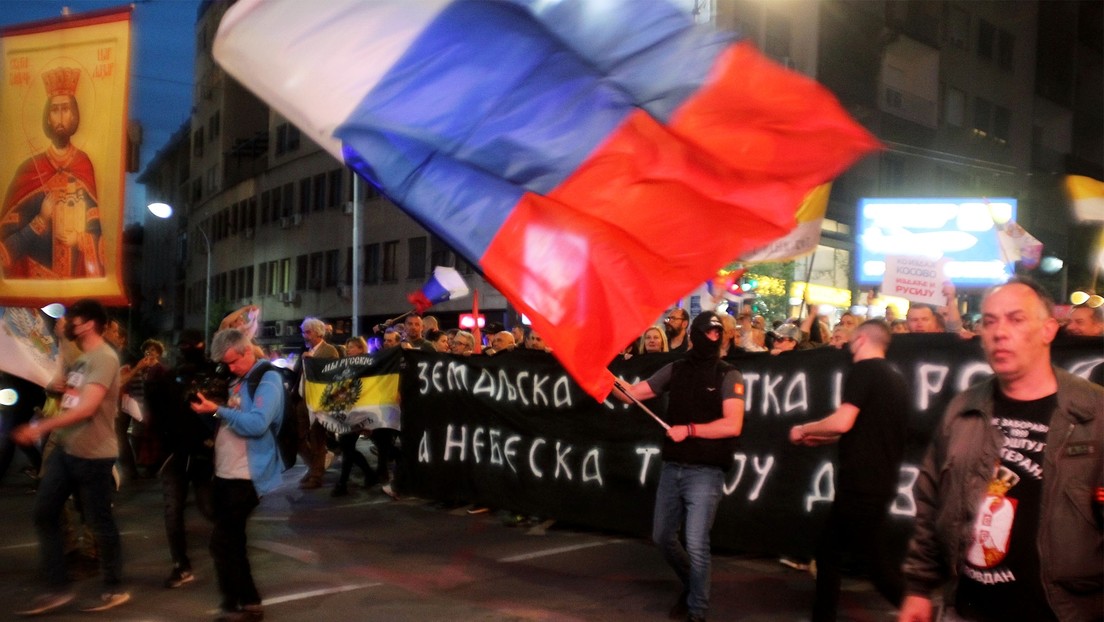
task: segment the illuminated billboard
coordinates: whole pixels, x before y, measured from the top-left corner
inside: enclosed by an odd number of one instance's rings
[[[859,203],[856,243],[856,281],[861,285],[880,285],[885,271],[885,259],[887,255],[927,257],[933,259],[946,256],[945,275],[958,287],[985,287],[1006,281],[1011,275],[1010,268],[1002,258],[995,224],[1016,220],[1017,202],[1016,198],[996,198],[864,198]]]

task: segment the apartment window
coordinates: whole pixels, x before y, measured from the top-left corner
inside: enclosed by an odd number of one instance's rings
[[[997,44],[997,54],[998,66],[1003,70],[1011,71],[1013,68],[1013,62],[1015,42],[1015,37],[1010,33],[1001,29],[998,33]]]
[[[352,285],[354,275],[353,272],[353,254],[354,252],[352,247],[346,247],[345,252],[344,272],[345,278],[340,281],[346,285]]]
[[[272,215],[272,221],[275,222],[283,216],[282,197],[281,190],[278,188],[271,191]]]
[[[306,289],[308,280],[308,255],[300,255],[296,257],[296,291],[301,291]]]
[[[271,191],[264,191],[261,195],[260,206],[261,204],[261,224],[267,224],[272,220],[271,201]]]
[[[324,256],[322,252],[316,252],[309,255],[309,280],[308,287],[313,290],[318,290],[322,288],[325,269],[324,262]]]
[[[216,111],[209,119],[209,122],[207,130],[207,138],[210,143],[220,136],[220,112]]]
[[[237,233],[238,229],[238,212],[239,204],[232,204],[227,210],[226,235],[231,236]]]
[[[329,172],[329,201],[328,205],[331,207],[340,207],[344,201],[343,169],[337,169]]]
[[[258,293],[264,295],[270,293],[270,288],[272,284],[271,273],[267,270],[268,264],[262,263],[257,265]]]
[[[948,9],[946,34],[948,43],[956,47],[963,49],[968,49],[970,26],[970,16],[968,12],[959,7],[949,6]]]
[[[944,101],[944,122],[948,125],[958,127],[962,127],[965,121],[966,96],[962,90],[952,87],[947,87],[945,92]]]
[[[300,192],[300,213],[306,213],[310,211],[312,194],[311,189],[311,178],[305,178],[299,182]]]
[[[1011,123],[1011,114],[1010,110],[999,105],[994,107],[993,112],[993,117],[992,134],[993,138],[1003,143],[1008,142]]]
[[[246,226],[251,228],[256,226],[257,218],[257,200],[255,196],[248,199],[248,208],[246,220]]]
[[[992,118],[993,114],[992,109],[992,103],[982,98],[976,97],[974,107],[974,131],[983,136],[988,135],[991,130]]]
[[[432,236],[430,242],[430,264],[433,266],[438,266],[453,267],[453,254],[450,248],[445,244],[443,240],[436,236]]]
[[[294,210],[294,183],[287,183],[282,187],[283,201],[283,211],[282,215],[286,217],[290,217]]]
[[[214,193],[217,191],[217,171],[214,165],[207,170],[206,177],[206,188],[207,192]]]
[[[374,243],[363,246],[364,255],[363,259],[364,271],[363,277],[366,284],[374,284],[378,283],[380,279],[381,257],[381,249],[379,243]]]
[[[426,262],[427,240],[423,235],[422,237],[410,238],[408,242],[408,278],[413,279],[423,279],[426,275]]]
[[[977,47],[977,53],[979,57],[985,60],[993,60],[993,49],[996,37],[996,29],[992,24],[985,20],[979,20]]]
[[[276,126],[276,137],[275,154],[279,156],[298,149],[300,141],[300,132],[298,128],[288,123],[283,123]]]
[[[281,283],[281,287],[280,291],[285,292],[291,292],[291,258],[286,258],[281,261],[281,266],[278,274],[279,282]]]
[[[384,282],[393,282],[398,280],[397,273],[397,260],[399,241],[395,240],[383,243],[382,249],[381,266],[382,273],[381,277]]]
[[[202,126],[196,130],[193,134],[192,147],[193,145],[193,158],[202,158],[204,154],[204,134]]]
[[[313,177],[313,191],[314,195],[313,206],[315,211],[321,211],[326,205],[326,174],[318,174]]]
[[[325,287],[333,287],[338,284],[339,272],[339,251],[335,249],[325,252],[324,273],[324,283]]]

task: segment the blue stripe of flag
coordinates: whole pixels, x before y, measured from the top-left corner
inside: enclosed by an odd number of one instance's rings
[[[665,116],[699,87],[723,40],[692,29],[687,16],[665,2],[563,2],[532,15],[526,7],[500,1],[462,0],[447,7],[422,33],[334,134],[344,143],[346,161],[467,258],[477,261],[525,191],[546,194],[558,187],[638,105]],[[635,27],[624,26],[615,14],[608,20],[584,10],[606,4],[617,12],[634,10]],[[703,56],[693,71],[685,71],[685,54]]]

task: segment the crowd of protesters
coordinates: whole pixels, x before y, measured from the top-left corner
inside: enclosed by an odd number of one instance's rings
[[[339,475],[330,495],[347,496],[354,467],[363,474],[363,486],[398,499],[394,472],[399,462],[398,431],[387,428],[333,435],[312,419],[302,398],[303,358],[360,356],[379,349],[402,348],[464,356],[498,356],[520,349],[551,352],[539,334],[529,327],[490,325],[483,332],[441,327],[435,317],[415,314],[372,327],[372,334],[336,342],[329,325],[308,317],[300,325],[305,349],[290,371],[291,382],[276,386],[277,374],[252,389],[246,379],[262,359],[279,357],[250,341],[248,332],[232,328],[219,331],[210,345],[185,331],[172,354],[157,339],[142,342],[138,359],[127,362],[126,332],[96,304],[82,300],[57,322],[66,373],[35,398],[5,412],[0,477],[13,461],[16,440],[26,454],[26,474],[41,483],[35,513],[50,588],[20,613],[35,614],[60,608],[75,597],[66,580],[65,559],[96,560],[105,590],[83,609],[98,612],[125,603],[131,596],[123,589],[120,545],[109,502],[113,489],[144,477],[159,477],[164,491],[166,533],[171,570],[164,587],[178,588],[195,580],[183,523],[190,491],[197,509],[216,524],[210,545],[223,598],[220,620],[262,620],[258,590],[240,570],[245,567],[244,524],[258,497],[274,487],[275,458],[268,447],[256,445],[261,432],[282,425],[272,403],[253,391],[278,391],[280,400],[292,400],[297,417],[284,423],[298,429],[300,459],[308,468],[298,486],[307,490],[319,488],[332,460],[340,458]],[[746,353],[767,352],[773,355],[819,347],[852,348],[860,337],[874,335],[882,356],[890,334],[946,332],[970,339],[983,331],[953,305],[939,307],[913,303],[902,318],[890,307],[884,317],[869,318],[847,310],[836,318],[810,313],[802,318],[776,319],[770,324],[746,306],[734,313],[714,314],[721,360],[734,360]],[[675,306],[622,351],[623,358],[691,350],[691,313]],[[1104,336],[1102,308],[1074,307],[1061,329],[1073,336]],[[812,433],[806,426],[792,440],[800,443]],[[357,446],[362,440],[371,444],[368,457]],[[266,400],[263,417],[251,419]],[[865,328],[873,323],[883,327],[879,333]],[[222,363],[231,373],[220,372],[215,363]]]

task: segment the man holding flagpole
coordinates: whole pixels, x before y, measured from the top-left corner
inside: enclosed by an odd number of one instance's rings
[[[744,412],[744,385],[741,372],[719,359],[723,324],[714,312],[702,312],[691,324],[689,353],[685,359],[666,365],[646,380],[613,392],[621,399],[639,401],[650,399],[664,392],[669,392],[667,435],[662,449],[663,465],[656,496],[653,527],[653,539],[683,584],[683,592],[670,611],[672,619],[685,615],[688,622],[704,622],[709,603],[710,559],[710,532],[722,494],[724,474],[733,464],[736,439],[742,432]],[[680,528],[684,529],[685,545],[679,541]]]

